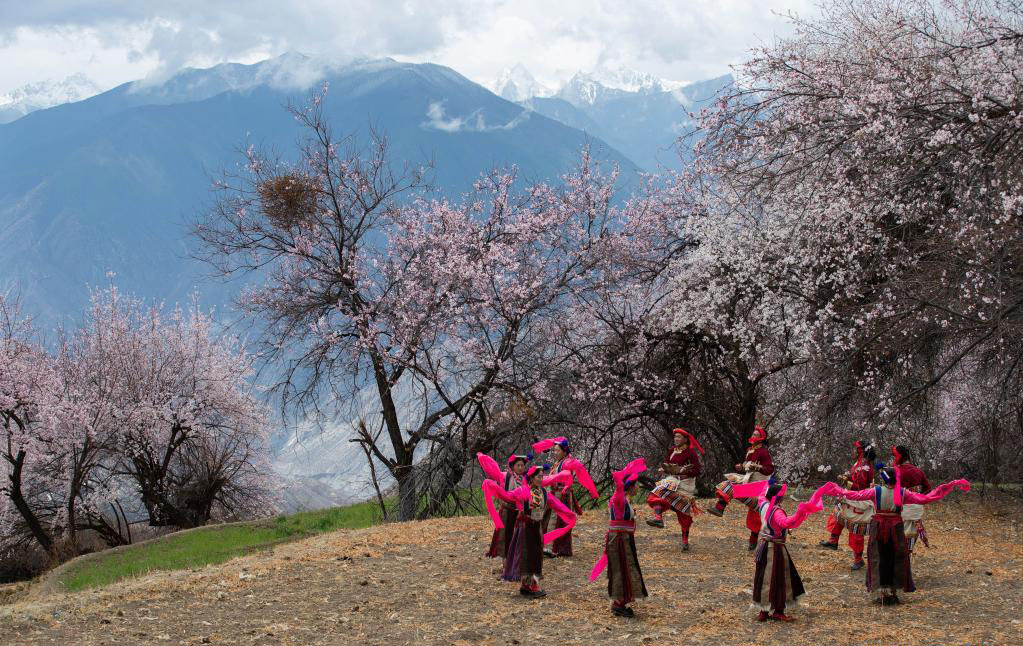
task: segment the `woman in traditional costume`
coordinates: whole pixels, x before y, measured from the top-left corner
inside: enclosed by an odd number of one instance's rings
[[[545,487],[558,482],[563,483],[572,476],[564,471],[544,479],[542,467],[532,466],[525,472],[525,484],[512,491],[506,491],[496,482],[489,479],[484,481],[483,486],[486,505],[497,528],[504,528],[504,523],[494,507],[493,497],[514,504],[518,511],[513,527],[507,528],[511,533],[502,579],[508,581],[521,581],[520,594],[532,598],[540,598],[547,595],[540,585],[543,578],[543,545],[554,540],[575,527],[576,515],[549,493]],[[564,522],[564,526],[546,534],[542,533],[542,518],[549,505]]]
[[[884,605],[892,605],[900,603],[897,591],[913,592],[916,588],[912,578],[910,554],[901,513],[904,504],[925,505],[941,499],[956,488],[968,492],[971,486],[967,480],[957,480],[940,485],[925,495],[902,488],[899,472],[889,466],[880,470],[881,485],[858,491],[845,490],[834,483],[828,483],[819,490],[828,495],[838,496],[851,500],[873,500],[875,510],[868,531],[866,588],[874,597],[875,602]]]
[[[518,488],[524,484],[524,475],[530,455],[511,455],[508,459],[508,471],[502,471],[494,459],[482,453],[477,453],[477,457],[486,477],[501,485],[505,491],[510,491]],[[511,529],[518,515],[518,510],[515,504],[502,501],[500,514],[505,526],[501,528],[495,528],[486,556],[492,558],[505,558],[511,537]]]
[[[780,506],[788,486],[773,484],[768,481],[759,481],[754,483],[734,485],[734,493],[736,497],[750,498],[754,500],[754,510],[760,518],[760,529],[754,555],[755,566],[752,592],[753,596],[752,608],[758,611],[756,619],[761,622],[769,619],[787,622],[795,620],[785,613],[786,608],[796,605],[805,591],[802,581],[787,549],[786,542],[788,531],[797,527],[810,515],[824,509],[821,500],[823,494],[820,490],[813,495],[810,500],[799,505],[795,514],[788,516]]]
[[[842,530],[849,529],[848,544],[853,553],[854,559],[850,569],[855,570],[863,568],[864,537],[873,513],[873,504],[870,500],[856,501],[841,499],[832,513],[828,516],[826,528],[830,536],[818,544],[822,547],[837,550]],[[856,459],[854,465],[845,473],[840,476],[840,483],[852,491],[860,491],[873,485],[876,454],[874,447],[857,440],[854,444]]]
[[[630,462],[624,469],[611,473],[615,489],[608,503],[609,513],[609,528],[606,534],[604,553],[591,571],[590,580],[596,580],[606,566],[608,577],[607,593],[611,600],[611,611],[616,616],[633,617],[635,613],[628,605],[640,597],[644,598],[648,596],[638,560],[634,537],[636,524],[630,497],[637,489],[638,475],[647,468],[642,458]]]
[[[717,486],[716,494],[718,499],[715,505],[707,510],[711,514],[721,517],[733,496],[733,485],[744,484],[768,480],[775,470],[768,448],[768,440],[766,432],[762,427],[756,426],[748,441],[750,445],[743,462],[735,465],[736,472],[724,474],[726,479]],[[735,495],[734,498],[748,507],[746,525],[750,532],[748,550],[756,549],[762,520],[756,510],[756,499]]]
[[[675,512],[681,530],[682,540],[682,551],[690,551],[689,533],[693,520],[693,516],[700,511],[696,504],[696,479],[700,472],[700,463],[698,454],[705,452],[693,435],[680,428],[675,428],[673,432],[673,446],[659,471],[664,472],[667,476],[657,482],[647,500],[647,504],[652,508],[654,516],[646,521],[650,526],[664,528],[663,513],[669,509]]]
[[[928,493],[931,489],[931,484],[924,472],[917,466],[912,463],[912,457],[908,448],[900,445],[892,447],[893,465],[898,470],[900,481],[905,489],[917,493]],[[922,519],[924,515],[924,509],[923,505],[905,504],[902,510],[902,517],[910,555],[912,553],[918,538],[929,548],[929,543]]]
[[[599,494],[589,473],[581,462],[570,455],[570,446],[568,440],[562,436],[539,441],[532,446],[533,452],[537,454],[550,449],[553,461],[549,469],[552,474],[563,472],[571,473],[586,490],[592,499],[597,499]],[[582,509],[579,505],[572,488],[571,479],[567,485],[558,483],[551,485],[551,494],[577,515],[582,515]],[[553,542],[549,551],[545,551],[545,557],[572,557],[572,534],[570,530]],[[543,520],[543,531],[547,532],[552,511],[548,509]],[[565,526],[559,516],[555,523],[555,530]]]

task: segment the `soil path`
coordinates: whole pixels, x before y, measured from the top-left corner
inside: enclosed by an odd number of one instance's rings
[[[519,598],[516,585],[498,582],[495,561],[481,557],[491,537],[488,518],[445,519],[336,532],[194,571],[154,574],[108,588],[0,606],[0,644],[66,644],[124,646],[139,644],[274,644],[303,646],[345,644],[653,644],[740,645],[767,644],[998,646],[1023,644],[1023,555],[1018,512],[1004,517],[1005,507],[987,507],[974,499],[931,506],[926,522],[933,548],[917,550],[913,565],[919,592],[906,595],[904,605],[888,609],[872,605],[863,588],[863,572],[849,572],[850,557],[844,535],[840,554],[817,548],[826,514],[817,514],[789,540],[790,551],[808,589],[794,624],[754,623],[749,609],[752,562],[745,548],[744,507],[734,505],[722,520],[705,514],[695,520],[692,552],[681,553],[677,526],[659,530],[641,524],[636,543],[651,597],[637,605],[636,619],[615,618],[609,612],[604,580],[589,584],[586,578],[603,542],[605,515],[588,510],[575,532],[576,557],[545,562],[547,598],[536,602]]]

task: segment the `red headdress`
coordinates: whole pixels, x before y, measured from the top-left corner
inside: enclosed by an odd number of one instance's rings
[[[893,456],[895,465],[902,463],[903,457],[899,451],[897,446],[893,446],[891,451]]]
[[[693,435],[687,431],[681,428],[675,428],[673,431],[673,435],[683,435],[688,438],[690,447],[694,448],[700,452],[701,454],[705,454],[705,451]]]
[[[854,442],[854,445],[857,450],[857,459],[852,470],[851,469],[850,475],[854,474],[859,468],[862,464],[864,457],[864,451],[861,442],[858,440]]]
[[[760,442],[767,441],[767,436],[766,431],[760,426],[755,426],[755,430],[748,440],[749,444],[754,444]]]

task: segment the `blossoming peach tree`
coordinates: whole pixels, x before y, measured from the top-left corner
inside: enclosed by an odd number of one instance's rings
[[[716,216],[704,220],[699,251],[679,263],[677,283],[686,300],[676,322],[714,328],[741,342],[745,354],[771,352],[784,345],[809,388],[803,402],[802,426],[789,445],[805,455],[810,444],[864,432],[888,439],[928,439],[944,446],[962,433],[947,413],[964,381],[989,384],[989,423],[1015,424],[1021,404],[1019,357],[1023,287],[1020,265],[1023,182],[1019,162],[1023,105],[1021,9],[1018,4],[994,1],[861,0],[822,3],[819,18],[794,21],[794,35],[761,49],[737,69],[736,85],[703,118],[695,172],[710,187],[704,203]],[[746,315],[729,319],[735,297]]]
[[[131,526],[142,521],[153,526],[193,527],[212,519],[261,514],[272,508],[275,494],[269,461],[268,416],[249,383],[249,360],[233,339],[215,334],[209,317],[195,308],[187,311],[148,307],[111,289],[93,293],[92,304],[77,328],[62,333],[51,352],[39,341],[29,322],[8,299],[1,300],[0,358],[0,456],[4,470],[0,511],[4,521],[0,542],[5,548],[27,540],[58,557],[76,553],[79,531],[92,530],[111,546],[131,541]]]

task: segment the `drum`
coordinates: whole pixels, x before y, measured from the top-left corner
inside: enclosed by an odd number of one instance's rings
[[[874,507],[873,502],[868,500],[860,501],[854,501],[844,500],[837,503],[834,513],[836,519],[840,526],[846,527],[853,534],[864,535],[867,527],[874,513]]]

